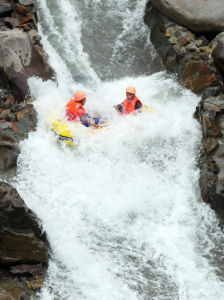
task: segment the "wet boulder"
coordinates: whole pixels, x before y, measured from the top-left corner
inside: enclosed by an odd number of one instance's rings
[[[181,79],[181,83],[192,91],[197,94],[201,94],[205,89],[211,86],[217,86],[221,83],[220,82],[217,78],[215,69],[212,62],[208,60],[207,61],[201,60],[197,61],[189,61],[184,64],[184,69],[183,74]]]
[[[27,95],[29,90],[27,81],[28,77],[37,76],[45,80],[49,79],[53,76],[53,71],[40,54],[31,42],[28,34],[18,29],[14,29],[0,32],[0,73],[3,73],[5,75],[1,77],[7,76],[8,81],[8,85],[16,101],[22,102]]]
[[[214,61],[216,65],[219,69],[222,74],[224,75],[224,37],[222,37],[222,38],[218,40],[217,44],[212,53],[212,55],[214,59]]]
[[[44,273],[44,269],[42,264],[30,265],[22,265],[24,264],[20,265],[12,266],[10,269],[10,273],[14,275],[30,276],[43,275]]]
[[[12,136],[8,134],[3,130],[0,127],[0,171],[1,173],[10,169],[17,165],[17,159],[20,152],[16,139]]]
[[[206,0],[155,0],[151,0],[151,3],[162,13],[167,16],[172,20],[176,22],[185,26],[194,32],[219,32],[224,31],[224,11],[223,0],[210,1]]]
[[[48,243],[45,234],[40,227],[40,221],[32,211],[28,209],[24,202],[15,189],[8,184],[1,181],[0,186],[0,263],[4,265],[27,264],[37,264],[42,263],[46,265],[48,262]]]
[[[6,90],[0,88],[0,129],[4,130],[4,133],[9,135],[16,139],[17,143],[22,139],[27,138],[28,134],[36,129],[36,125],[37,121],[36,112],[32,104],[33,99],[32,97],[28,98],[22,103],[16,103],[14,97]]]
[[[36,0],[18,0],[19,3],[25,6],[30,5],[34,5],[35,1]]]
[[[203,137],[203,144],[201,150],[201,168],[200,187],[202,199],[206,202],[210,203],[211,207],[216,210],[217,214],[224,216],[224,148],[224,144],[223,140],[224,134],[224,96],[221,92],[219,95],[206,95],[202,99],[199,110],[200,114],[200,118],[199,119],[202,125]]]
[[[33,107],[33,105],[26,105],[25,107],[18,111],[16,115],[17,121],[18,122],[11,123],[11,128],[13,131],[15,136],[17,136],[21,139],[25,138],[27,137],[29,132],[34,131],[36,127],[37,118],[36,117],[36,113]]]

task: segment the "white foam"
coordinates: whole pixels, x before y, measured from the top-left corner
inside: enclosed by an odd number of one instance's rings
[[[66,149],[58,146],[54,137],[43,126],[47,116],[51,113],[53,103],[57,104],[54,108],[62,113],[65,102],[63,91],[53,83],[43,83],[35,78],[30,81],[32,93],[36,98],[35,106],[38,112],[39,120],[38,130],[21,144],[22,150],[20,157],[17,188],[27,203],[41,218],[53,249],[53,260],[50,264],[49,278],[41,294],[42,299],[51,299],[51,289],[63,299],[146,299],[150,295],[151,299],[171,299],[166,295],[172,295],[173,299],[222,299],[223,286],[216,276],[212,266],[203,255],[214,248],[214,243],[206,233],[206,225],[202,219],[202,212],[209,218],[210,226],[215,226],[216,219],[202,203],[197,203],[197,195],[198,171],[196,167],[197,153],[196,148],[200,141],[200,125],[191,117],[198,99],[189,92],[184,91],[172,80],[160,73],[150,77],[126,78],[118,81],[102,83],[96,93],[90,91],[87,109],[92,114],[97,111],[110,121],[110,126],[99,134],[82,138],[78,149]],[[135,116],[120,117],[112,110],[112,105],[122,101],[124,97],[124,88],[129,84],[135,84],[137,93],[143,103],[154,106],[156,113],[145,113]],[[167,289],[158,291],[157,281],[162,285],[168,285]],[[206,250],[198,244],[198,237],[206,244]]]
[[[201,131],[198,123],[192,116],[199,98],[184,90],[171,78],[162,73],[134,78],[128,77],[108,82],[100,82],[92,69],[87,56],[82,51],[80,19],[77,15],[76,2],[66,1],[50,3],[40,0],[38,6],[48,25],[47,30],[41,20],[44,46],[56,71],[58,82],[43,82],[39,79],[31,79],[29,82],[32,94],[36,99],[34,104],[38,114],[38,127],[36,132],[30,134],[29,139],[21,142],[21,152],[15,184],[22,197],[30,208],[34,210],[40,218],[46,231],[53,250],[46,282],[41,292],[41,299],[48,300],[57,296],[61,299],[115,300],[138,299],[167,300],[171,299],[190,300],[222,300],[224,289],[222,279],[218,278],[215,258],[219,257],[215,252],[217,245],[222,244],[223,237],[218,228],[215,214],[199,200],[198,182],[199,172],[197,168],[198,147],[201,140]],[[108,128],[94,135],[81,135],[79,148],[71,149],[59,145],[51,132],[47,131],[45,123],[49,115],[55,113],[64,118],[64,107],[76,89],[84,89],[87,93],[86,110],[93,115],[101,115],[109,124]],[[112,106],[124,100],[127,85],[134,85],[142,102],[153,107],[156,112],[122,117],[117,115]],[[73,73],[66,63],[75,58],[74,67],[83,65],[83,70],[95,85],[86,84],[85,79],[73,81]],[[117,12],[123,20],[120,36],[129,28],[125,12],[127,1],[115,1],[113,12]],[[136,15],[133,19],[133,24],[140,21],[146,0],[136,2]],[[94,0],[95,7],[99,9],[103,2],[99,0]],[[67,28],[74,25],[74,30],[67,35]],[[72,52],[72,41],[78,41],[74,46],[77,51]],[[66,55],[61,53],[64,48]]]

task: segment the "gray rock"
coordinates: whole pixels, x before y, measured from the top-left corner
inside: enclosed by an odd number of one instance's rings
[[[0,299],[3,300],[17,300],[15,298],[10,295],[7,291],[1,288],[0,289]]]
[[[29,65],[30,64],[32,55],[30,41],[28,35],[22,31],[18,29],[13,29],[15,30],[9,30],[4,32],[0,32],[0,57],[1,55],[0,63],[0,67],[6,72],[10,70],[12,70],[18,73],[23,71],[24,67]]]
[[[15,275],[43,275],[44,273],[44,269],[42,265],[43,264],[31,265],[25,265],[21,264],[23,265],[12,266],[10,269],[10,273],[14,274]]]
[[[13,95],[18,102],[23,101],[29,90],[27,80],[30,77],[34,76],[38,76],[45,80],[51,78],[53,74],[52,70],[46,62],[45,62],[40,54],[33,45],[32,45],[28,34],[18,29],[15,29],[2,32],[0,30],[0,73],[3,72],[7,77],[9,86],[11,91]]]
[[[38,44],[40,43],[40,39],[41,39],[37,31],[32,29],[33,30],[31,30],[28,32],[30,39],[32,43],[32,44],[36,45],[34,44]]]
[[[17,158],[20,152],[16,141],[13,137],[8,134],[4,133],[6,132],[0,128],[0,171],[1,173],[12,168],[16,165],[17,161]]]
[[[24,202],[15,189],[8,184],[0,181],[0,241],[1,239],[0,248],[0,263],[5,265],[26,264],[37,264],[41,263],[46,264],[48,263],[48,244],[45,233],[42,230],[39,225],[39,220],[32,211],[28,209]]]
[[[27,6],[25,5],[31,5],[35,4],[35,0],[18,0],[20,4]]]
[[[4,3],[0,3],[0,18],[9,17],[10,17],[13,10],[12,6],[10,5],[5,5]]]
[[[0,122],[0,131],[1,129],[4,130],[10,128],[10,122]]]
[[[11,29],[16,27],[19,26],[19,20],[15,18],[6,17],[4,20],[4,22],[10,29],[11,27]]]
[[[181,81],[182,85],[190,89],[197,94],[203,93],[204,89],[210,86],[215,86],[222,85],[222,78],[214,64],[213,59],[210,58],[209,53],[212,50],[208,47],[203,50],[208,52],[200,52],[196,47],[196,51],[191,51],[186,47],[190,43],[194,43],[195,35],[190,32],[185,28],[180,26],[176,26],[169,22],[168,19],[161,14],[154,7],[146,12],[145,19],[145,23],[149,25],[151,34],[150,37],[151,41],[161,58],[165,68],[169,71],[177,74]],[[177,40],[177,44],[170,44],[177,32],[179,36]],[[177,30],[169,39],[169,36],[172,32],[166,30],[171,28]]]
[[[224,32],[222,32],[217,35],[216,36],[212,41],[210,44],[210,46],[213,50],[215,48],[219,40],[224,37]]]
[[[20,139],[25,138],[27,137],[29,132],[35,130],[37,121],[36,115],[36,111],[34,109],[32,105],[28,105],[25,107],[17,113],[17,122],[16,122],[18,130],[18,133],[16,133]]]
[[[220,93],[220,89],[217,87],[206,89],[200,104],[200,117],[199,119],[202,124],[204,138],[203,142],[203,146],[201,150],[201,170],[200,187],[202,199],[206,202],[210,203],[211,207],[221,216],[224,216],[224,143],[223,139],[224,133],[224,95]]]
[[[223,0],[210,1],[194,0],[151,0],[152,4],[161,12],[172,20],[187,27],[191,30],[195,32],[219,32],[224,31],[224,9]]]
[[[214,59],[214,61],[216,65],[224,76],[224,37],[220,38],[222,39],[219,39],[217,44],[212,53],[212,55]]]

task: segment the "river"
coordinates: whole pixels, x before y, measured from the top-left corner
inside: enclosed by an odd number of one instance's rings
[[[176,80],[164,72],[149,40],[149,30],[143,23],[146,0],[49,0],[37,0],[39,19],[39,30],[44,48],[49,56],[49,62],[55,70],[56,81],[43,82],[35,77],[29,80],[32,95],[36,98],[34,105],[38,115],[37,131],[30,134],[28,139],[20,143],[21,149],[17,174],[12,182],[28,206],[39,216],[46,231],[52,248],[52,252],[46,281],[39,297],[45,300],[61,299],[82,300],[222,300],[224,295],[223,270],[223,236],[214,212],[201,201],[198,184],[199,176],[198,161],[201,138],[200,124],[192,117],[199,98],[181,87]],[[54,136],[46,127],[46,119],[54,112],[64,117],[64,106],[79,88],[87,93],[86,110],[92,114],[102,115],[109,124],[107,129],[91,136],[81,135],[79,146],[73,149],[59,145]],[[155,112],[123,117],[117,115],[112,106],[125,100],[125,88],[130,85],[134,85],[142,102],[154,108]]]

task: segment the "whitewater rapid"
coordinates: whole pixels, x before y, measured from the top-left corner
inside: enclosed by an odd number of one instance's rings
[[[33,77],[29,82],[31,92],[35,99],[34,105],[38,115],[38,124],[36,132],[30,133],[29,138],[20,143],[21,151],[19,158],[17,174],[13,183],[26,203],[39,217],[48,236],[52,249],[47,278],[40,294],[40,299],[134,300],[138,299],[167,300],[223,300],[224,289],[222,273],[218,263],[223,257],[222,251],[223,237],[218,228],[218,222],[213,211],[201,201],[198,187],[199,171],[197,166],[201,136],[199,123],[192,117],[199,98],[180,87],[178,83],[164,72],[153,73],[146,59],[151,51],[147,29],[142,23],[146,1],[99,1],[53,1],[38,0],[39,24],[43,44],[49,56],[49,61],[55,70],[56,81],[43,82]],[[93,115],[101,115],[110,125],[96,135],[80,136],[79,146],[71,149],[58,144],[55,136],[47,129],[46,120],[53,112],[64,117],[64,106],[77,89],[83,89],[87,94],[86,110]],[[142,102],[154,108],[155,112],[123,117],[116,114],[112,106],[124,100],[127,85],[134,85]],[[105,45],[104,53],[96,41],[102,31],[100,45]],[[155,58],[150,53],[150,60]],[[93,37],[92,44],[88,40]]]

